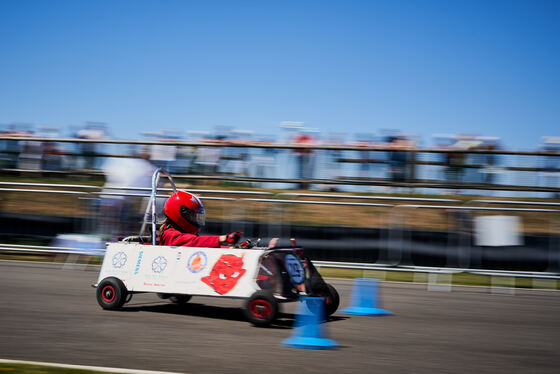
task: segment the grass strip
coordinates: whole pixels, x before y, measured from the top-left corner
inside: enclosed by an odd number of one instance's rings
[[[78,368],[69,368],[49,366],[34,364],[5,363],[4,363],[0,363],[0,373],[21,374],[73,374],[85,374],[102,373],[98,371],[77,369]]]
[[[178,374],[173,372],[146,370],[128,369],[122,368],[95,366],[88,366],[68,364],[44,362],[0,359],[0,373],[57,373],[79,373],[77,374],[100,373],[129,374]]]

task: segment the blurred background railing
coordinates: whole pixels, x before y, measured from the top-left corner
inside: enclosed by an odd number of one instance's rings
[[[560,185],[560,154],[552,148],[529,152],[500,150],[475,142],[468,147],[420,148],[410,144],[377,143],[354,145],[310,144],[220,140],[188,141],[126,141],[107,139],[55,138],[5,135],[0,137],[0,241],[6,245],[53,246],[60,248],[103,248],[105,242],[138,232],[150,186],[151,174],[156,167],[164,167],[171,172],[180,187],[202,195],[208,212],[207,234],[216,234],[240,230],[249,238],[295,238],[319,261],[396,266],[413,266],[549,272],[560,272],[560,242],[558,220]]]
[[[147,159],[154,165],[168,169],[178,178],[193,181],[228,181],[270,188],[293,188],[368,192],[372,191],[438,193],[471,193],[486,191],[492,195],[504,195],[505,191],[516,192],[518,196],[555,197],[560,193],[560,154],[554,146],[538,151],[518,151],[498,150],[479,141],[466,142],[468,145],[455,145],[444,148],[420,148],[408,143],[400,145],[393,142],[356,145],[307,144],[216,140],[208,141],[126,141],[106,139],[45,138],[26,136],[0,136],[0,166],[3,174],[21,175],[76,176],[100,176],[106,159]]]

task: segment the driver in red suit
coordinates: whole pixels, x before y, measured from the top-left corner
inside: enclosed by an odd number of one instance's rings
[[[198,197],[187,192],[178,190],[165,202],[164,211],[166,218],[159,230],[159,244],[166,246],[178,246],[218,248],[224,246],[228,247],[234,245],[239,240],[242,233],[238,232],[234,232],[226,235],[214,236],[199,236],[199,229],[205,225],[205,211],[202,203]]]

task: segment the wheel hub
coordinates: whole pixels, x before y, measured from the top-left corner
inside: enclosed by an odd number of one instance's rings
[[[251,310],[252,314],[259,318],[266,318],[270,316],[272,309],[270,305],[267,301],[263,300],[254,300],[251,304]]]
[[[115,293],[113,287],[109,286],[105,286],[102,291],[102,297],[105,302],[109,303],[113,301],[115,297]]]

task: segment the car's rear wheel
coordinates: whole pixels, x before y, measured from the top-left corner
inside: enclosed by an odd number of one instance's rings
[[[328,284],[327,283],[328,293],[325,297],[325,304],[326,316],[330,316],[335,313],[339,306],[340,300],[340,299],[339,295],[337,291],[332,285]]]
[[[321,318],[327,318],[336,312],[339,306],[340,300],[339,295],[337,291],[332,285],[325,283],[323,289],[317,293],[315,298],[311,298],[306,300],[306,306],[310,312],[316,315],[320,315]]]
[[[103,309],[114,310],[121,308],[125,302],[127,297],[127,290],[124,284],[120,279],[113,277],[109,277],[104,279],[98,284],[96,294],[98,303]]]
[[[278,312],[278,303],[270,291],[262,290],[255,292],[247,301],[244,309],[244,313],[249,322],[258,327],[264,327],[270,325],[276,317]]]

